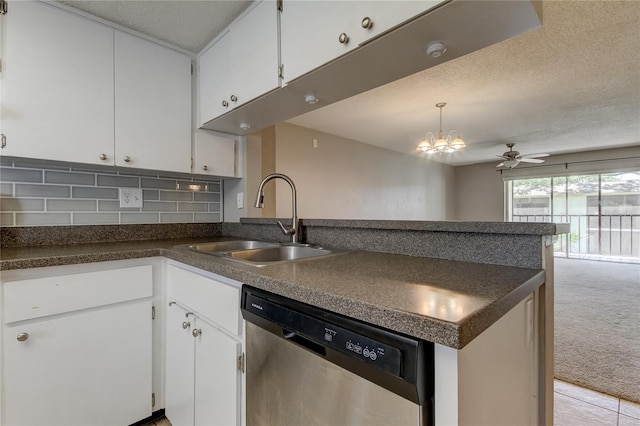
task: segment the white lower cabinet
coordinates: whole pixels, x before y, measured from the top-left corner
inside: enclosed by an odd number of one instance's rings
[[[151,264],[127,268],[22,279],[20,270],[3,275],[2,286],[3,304],[2,348],[3,413],[0,422],[7,425],[123,425],[133,423],[152,415],[152,306],[153,284]]]
[[[167,268],[167,289],[168,301],[166,331],[165,414],[173,426],[194,425],[242,425],[241,411],[243,391],[242,380],[243,341],[242,324],[239,310],[240,284],[221,277],[215,279],[169,264]]]

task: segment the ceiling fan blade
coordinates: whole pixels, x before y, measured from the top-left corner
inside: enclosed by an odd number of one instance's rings
[[[521,157],[526,158],[536,158],[547,157],[550,155],[546,153],[539,153],[537,154],[528,154]]]
[[[520,158],[519,160],[520,162],[533,163],[538,163],[536,164],[542,163],[545,161],[543,160],[531,158]]]
[[[501,163],[500,163],[496,166],[497,168],[502,167],[504,166],[504,162],[503,162]]]

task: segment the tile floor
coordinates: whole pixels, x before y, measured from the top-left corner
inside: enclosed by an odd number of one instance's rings
[[[554,426],[640,426],[640,404],[638,404],[584,388],[565,382],[554,380]],[[145,426],[172,426],[165,417],[146,424]]]
[[[635,403],[577,386],[563,381],[555,380],[554,385],[554,426],[640,426],[640,404]]]

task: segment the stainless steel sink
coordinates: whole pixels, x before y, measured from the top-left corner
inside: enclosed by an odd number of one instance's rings
[[[265,266],[280,263],[300,260],[342,253],[345,251],[336,251],[318,247],[287,243],[275,243],[251,240],[229,240],[227,241],[222,241],[194,244],[181,245],[177,247],[232,260],[255,266]]]
[[[334,253],[334,251],[321,248],[291,245],[291,246],[284,245],[282,246],[230,252],[226,254],[233,259],[260,264],[297,260],[329,255]]]
[[[246,250],[271,247],[278,247],[280,244],[267,242],[250,240],[229,240],[227,241],[222,241],[178,246],[181,248],[185,248],[204,253],[221,255],[225,252],[241,250]]]

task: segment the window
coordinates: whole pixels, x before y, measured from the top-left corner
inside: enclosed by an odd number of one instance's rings
[[[521,222],[564,222],[570,224],[570,233],[560,236],[554,247],[556,254],[571,257],[583,257],[622,261],[627,261],[633,258],[640,259],[640,171],[629,173],[609,173],[510,180],[507,184],[510,209],[507,213],[507,220]]]

